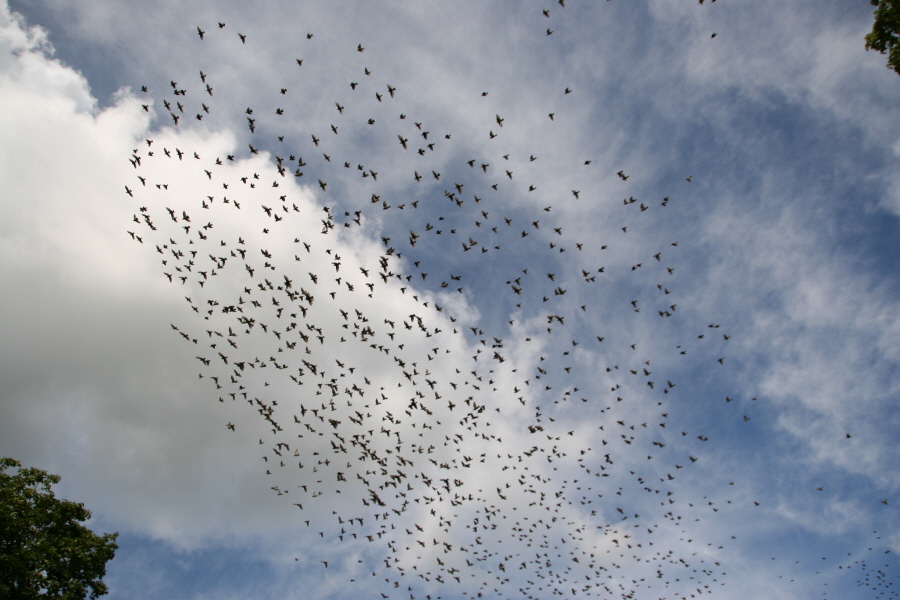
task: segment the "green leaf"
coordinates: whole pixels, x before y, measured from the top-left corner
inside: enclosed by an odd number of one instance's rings
[[[0,598],[28,600],[40,598],[55,598],[71,600],[95,599],[109,592],[102,581],[107,562],[112,559],[118,546],[115,542],[118,533],[98,535],[81,524],[92,515],[82,504],[55,498],[51,487],[60,481],[60,477],[35,468],[22,468],[19,462],[10,458],[0,458]],[[15,474],[6,473],[12,469],[17,469]]]

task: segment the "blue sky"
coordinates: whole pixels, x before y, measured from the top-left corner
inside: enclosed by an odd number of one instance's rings
[[[588,596],[650,598],[887,598],[896,596],[898,536],[898,283],[897,79],[881,55],[863,50],[872,7],[825,1],[612,2],[304,3],[131,3],[108,0],[81,4],[12,2],[0,8],[0,141],[2,318],[0,322],[0,454],[62,475],[59,494],[86,503],[96,530],[121,532],[119,551],[107,570],[111,598],[435,598]]]

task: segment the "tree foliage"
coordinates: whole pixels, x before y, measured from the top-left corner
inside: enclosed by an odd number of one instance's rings
[[[866,49],[873,49],[888,55],[887,66],[900,74],[900,23],[900,0],[871,0],[871,4],[878,8],[874,11],[875,19],[872,32],[866,35]]]
[[[82,504],[55,498],[51,486],[59,482],[60,477],[35,468],[22,468],[19,462],[10,458],[0,458],[0,598],[12,600],[29,600],[39,598],[55,598],[71,600],[95,599],[107,593],[107,588],[101,580],[105,573],[107,562],[112,559],[118,546],[115,542],[118,534],[97,535],[80,523],[90,518],[90,513]],[[10,469],[18,469],[14,475],[6,472]]]

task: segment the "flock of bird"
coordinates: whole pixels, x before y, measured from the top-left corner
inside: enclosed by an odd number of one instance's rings
[[[703,465],[712,432],[692,429],[679,414],[677,385],[665,371],[689,354],[711,355],[707,369],[724,369],[729,336],[713,321],[664,351],[646,348],[639,331],[661,330],[683,310],[677,301],[678,240],[647,236],[626,245],[640,253],[625,261],[615,248],[641,233],[642,218],[663,221],[678,201],[633,198],[627,171],[610,172],[614,202],[572,185],[565,199],[534,202],[543,186],[529,166],[542,159],[540,142],[529,152],[505,145],[505,135],[515,125],[498,110],[481,133],[497,149],[448,164],[431,158],[443,147],[465,151],[466,139],[396,109],[390,122],[381,117],[411,91],[380,80],[368,64],[332,103],[331,126],[318,131],[277,130],[278,119],[298,107],[304,91],[281,83],[240,117],[249,141],[243,151],[219,157],[149,139],[129,157],[133,173],[124,190],[135,208],[128,236],[155,253],[163,277],[187,300],[191,322],[170,326],[195,352],[200,374],[225,413],[221,429],[258,440],[259,464],[276,494],[294,506],[308,536],[310,553],[296,558],[305,567],[340,572],[382,598],[513,597],[693,598],[716,592],[728,575],[719,551],[733,538],[724,531],[735,505],[759,507],[761,502],[734,492],[741,482],[703,488]],[[174,133],[213,114],[227,87],[201,69],[193,82],[172,82],[161,102]],[[610,226],[577,240],[561,215],[580,203],[606,204]],[[336,138],[364,130],[378,136],[365,160],[341,154]],[[198,44],[215,35],[234,37],[237,51],[257,41],[221,22],[197,27]],[[732,423],[747,424],[756,399],[722,398]],[[466,304],[485,298],[504,322],[473,319]],[[390,182],[404,178],[417,189],[405,197],[391,193]],[[309,69],[309,58],[291,58],[284,68]],[[365,57],[365,46],[348,42],[346,53]],[[189,192],[169,181],[194,176]],[[561,103],[579,94],[566,86],[558,91]],[[607,319],[621,321],[607,332],[594,325]],[[689,194],[691,175],[673,183]],[[144,110],[157,110],[146,85]],[[366,185],[365,197],[347,197],[346,192]],[[588,156],[576,168],[597,168]],[[489,90],[471,100],[490,103]],[[556,108],[548,107],[546,121],[555,122]],[[314,31],[301,42],[316,44]]]

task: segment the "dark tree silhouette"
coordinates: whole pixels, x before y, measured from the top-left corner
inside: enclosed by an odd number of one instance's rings
[[[898,45],[900,30],[900,2],[896,0],[871,0],[871,4],[878,8],[874,11],[875,19],[872,32],[866,35],[866,50],[873,49],[888,55],[887,66],[900,74],[900,45]]]
[[[0,458],[0,597],[12,600],[28,600],[40,598],[62,598],[69,600],[95,599],[107,593],[107,587],[101,580],[105,574],[106,564],[115,555],[117,534],[97,535],[80,523],[90,518],[90,513],[82,504],[55,498],[51,486],[59,482],[60,477],[35,468],[22,468],[19,462],[10,458]],[[6,472],[10,469],[18,469],[13,475]]]

